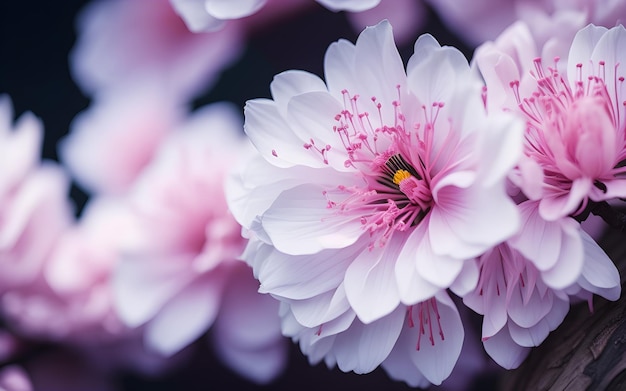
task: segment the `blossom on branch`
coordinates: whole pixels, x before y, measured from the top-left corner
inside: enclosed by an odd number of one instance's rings
[[[463,292],[473,289],[477,274],[461,270],[476,268],[473,258],[516,233],[519,226],[518,210],[505,191],[505,179],[521,151],[521,124],[516,117],[499,112],[487,118],[481,95],[481,84],[474,77],[464,56],[452,47],[441,47],[431,35],[419,37],[406,71],[393,41],[391,26],[386,21],[364,30],[354,45],[342,39],[328,48],[325,60],[326,82],[309,73],[291,70],[276,76],[271,86],[273,100],[261,99],[249,101],[245,108],[245,131],[260,154],[227,185],[229,205],[251,239],[244,257],[261,283],[261,291],[279,299],[283,305],[283,332],[300,341],[302,349],[314,362],[323,359],[345,371],[367,372],[399,356],[410,357],[411,363],[399,377],[410,383],[440,383],[449,375],[457,359],[463,339],[463,327],[455,305],[445,291],[449,288]],[[416,381],[414,373],[421,373],[424,378]]]

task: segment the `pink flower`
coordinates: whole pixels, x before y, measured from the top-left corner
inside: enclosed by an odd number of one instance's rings
[[[246,150],[244,141],[238,133],[241,126],[239,116],[230,106],[215,104],[198,111],[179,129],[164,140],[153,159],[137,179],[128,196],[129,207],[136,222],[141,242],[127,251],[116,271],[114,282],[116,308],[124,323],[133,328],[142,326],[146,347],[165,356],[171,356],[193,342],[213,325],[218,351],[233,369],[254,381],[267,382],[277,375],[285,364],[285,352],[277,314],[278,304],[269,298],[255,293],[259,286],[252,277],[249,267],[237,259],[245,246],[240,227],[229,212],[223,192],[223,181],[226,174]]]
[[[75,80],[83,90],[90,94],[102,89],[126,84],[137,79],[148,78],[177,97],[188,99],[207,88],[214,82],[222,69],[236,59],[242,48],[242,33],[238,25],[230,24],[219,31],[209,34],[195,34],[189,31],[179,16],[175,13],[168,0],[98,0],[88,5],[78,17],[78,39],[70,55],[71,70]]]
[[[540,201],[540,213],[546,220],[554,220],[570,215],[577,215],[583,212],[590,202],[599,202],[626,196],[626,182],[623,178],[624,170],[621,163],[626,159],[626,137],[624,131],[624,120],[626,113],[623,103],[624,74],[620,66],[626,59],[622,57],[622,41],[626,36],[626,31],[622,25],[608,30],[602,27],[588,26],[577,34],[572,43],[567,60],[562,66],[557,58],[555,65],[546,67],[541,58],[535,58],[532,64],[522,64],[525,68],[535,68],[530,77],[525,77],[518,65],[504,53],[488,50],[476,62],[487,80],[487,87],[508,95],[507,100],[501,100],[496,97],[496,101],[515,102],[515,106],[505,105],[504,109],[518,111],[526,120],[524,157],[519,164],[517,174],[512,177],[527,197]]]
[[[527,201],[519,205],[522,216],[522,229],[514,237],[486,252],[478,258],[480,277],[476,289],[463,297],[464,303],[483,316],[482,337],[485,349],[498,364],[509,370],[520,365],[533,346],[538,346],[564,319],[573,296],[591,300],[592,294],[598,294],[610,300],[618,300],[620,293],[620,281],[619,274],[613,263],[592,238],[582,231],[580,224],[570,217],[554,221],[544,221],[539,214],[537,202]]]
[[[127,85],[108,90],[97,95],[89,108],[75,117],[71,125],[70,133],[59,143],[59,152],[62,160],[82,188],[93,194],[121,195],[125,193],[139,174],[151,160],[155,151],[166,136],[181,123],[186,111],[162,89],[150,83],[130,82]]]
[[[345,371],[368,372],[383,362],[392,351],[412,356],[413,367],[431,383],[440,384],[450,373],[460,350],[462,326],[456,309],[443,290],[455,285],[471,285],[471,281],[456,281],[464,267],[474,267],[470,259],[515,233],[518,227],[517,209],[505,192],[504,179],[519,153],[521,124],[506,115],[485,116],[480,87],[470,73],[466,59],[455,49],[441,46],[429,35],[422,36],[415,45],[415,55],[409,60],[406,74],[392,37],[391,26],[386,21],[363,32],[355,45],[342,40],[330,46],[325,57],[326,82],[306,72],[289,71],[276,76],[271,86],[273,100],[260,99],[247,102],[245,131],[262,156],[255,159],[226,188],[233,213],[252,238],[244,257],[252,267],[263,291],[285,302],[283,333],[308,339],[301,346],[324,346],[314,361],[324,356]],[[417,357],[432,349],[430,356],[442,357],[436,368]],[[329,336],[343,341],[332,349],[317,340]],[[291,332],[285,322],[292,317],[305,329]],[[437,313],[447,315],[437,325]],[[415,349],[420,337],[424,348]],[[313,358],[312,349],[302,349]]]
[[[520,20],[532,27],[533,37],[543,44],[551,40],[554,44],[563,39],[569,40],[575,32],[589,23],[593,23],[610,27],[618,23],[626,17],[626,4],[620,1],[578,0],[571,1],[555,0],[486,0],[474,1],[471,7],[466,7],[464,3],[453,0],[430,0],[430,3],[448,27],[468,42],[477,45],[485,41],[494,39],[515,21]]]
[[[33,387],[28,375],[21,367],[15,365],[11,365],[3,368],[0,372],[0,390],[9,391],[32,391]]]
[[[8,97],[0,96],[0,207],[0,292],[19,287],[34,280],[40,271],[45,258],[60,234],[69,224],[72,218],[72,210],[66,197],[69,184],[67,176],[55,165],[48,162],[40,164],[40,149],[43,133],[41,122],[32,113],[25,113],[12,126],[12,106]]]
[[[58,341],[65,344],[90,346],[99,341],[109,341],[125,337],[129,334],[127,328],[123,326],[113,310],[113,294],[110,280],[124,246],[128,247],[133,242],[132,219],[119,200],[92,199],[85,208],[79,221],[60,235],[47,255],[41,273],[37,279],[19,289],[14,289],[3,296],[3,308],[11,324],[19,326],[20,333],[31,338]]]

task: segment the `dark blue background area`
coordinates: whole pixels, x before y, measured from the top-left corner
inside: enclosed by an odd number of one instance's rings
[[[43,120],[46,129],[43,158],[56,159],[56,141],[66,133],[74,116],[89,105],[89,100],[72,81],[68,65],[68,54],[75,40],[75,18],[77,11],[87,2],[83,0],[45,1],[26,1],[13,0],[0,2],[0,94],[7,93],[12,99],[17,116],[26,111],[31,111]],[[346,22],[345,15],[316,7],[313,12],[275,24],[251,38],[247,49],[240,61],[225,71],[217,85],[195,101],[196,106],[227,99],[242,107],[246,100],[258,97],[269,97],[269,84],[275,74],[288,69],[303,69],[322,75],[323,55],[328,45],[340,38],[355,40],[357,35]],[[161,377],[151,379],[132,374],[122,374],[114,380],[124,390],[307,390],[361,389],[410,390],[402,383],[391,381],[380,368],[369,375],[346,374],[336,369],[330,370],[324,365],[310,366],[296,345],[291,345],[289,366],[284,374],[268,386],[259,387],[242,379],[221,364],[213,354],[207,338],[203,338],[194,347],[193,358],[183,367]],[[445,30],[431,12],[425,30],[433,34],[440,42],[461,48],[468,55],[470,51],[455,36]],[[87,198],[75,186],[71,194],[79,210]],[[485,378],[474,388],[484,390],[493,387],[493,379]],[[399,48],[406,62],[412,51],[412,46]],[[46,345],[45,350],[57,349]]]

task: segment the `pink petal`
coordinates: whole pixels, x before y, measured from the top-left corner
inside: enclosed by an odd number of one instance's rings
[[[217,314],[221,300],[222,290],[227,281],[224,272],[220,270],[216,270],[195,280],[178,293],[162,307],[151,321],[147,324],[145,332],[145,342],[148,347],[165,356],[171,356],[193,342],[211,326]]]

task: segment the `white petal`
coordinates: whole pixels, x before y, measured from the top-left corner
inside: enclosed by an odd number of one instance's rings
[[[279,252],[268,245],[264,245],[270,248],[271,252],[265,252],[265,259],[255,266],[256,276],[261,283],[260,292],[269,293],[290,299],[297,300],[307,299],[335,289],[342,283],[347,268],[357,255],[364,250],[364,246],[353,245],[343,249],[323,250],[316,254],[304,255],[289,255]]]
[[[461,271],[455,280],[450,286],[451,291],[454,292],[457,296],[462,297],[471,292],[475,289],[479,279],[480,271],[477,262],[474,260],[467,260],[463,262],[463,267]]]
[[[337,335],[333,348],[338,367],[344,372],[353,371],[359,374],[372,372],[389,355],[401,332],[405,316],[405,307],[400,307],[386,317],[365,325],[356,320],[351,326],[350,329],[343,333]]]
[[[188,29],[193,32],[201,32],[214,31],[219,29],[224,25],[224,21],[208,13],[205,7],[204,1],[200,0],[169,0],[172,6],[176,12],[184,21]]]
[[[300,139],[291,129],[289,125],[281,116],[274,101],[264,99],[255,99],[247,102],[244,108],[245,120],[244,129],[254,146],[269,163],[279,167],[290,167],[294,165],[303,165],[313,167],[325,167],[323,160],[303,147],[304,143],[309,141]]]
[[[597,26],[590,24],[576,33],[571,45],[567,63],[568,65],[567,73],[570,84],[573,87],[578,78],[579,72],[577,67],[578,63],[583,65],[582,81],[587,80],[587,78],[594,70],[589,62],[594,49],[600,39],[608,30],[606,27],[601,26]]]
[[[600,295],[609,300],[616,300],[620,298],[621,289],[619,272],[611,259],[610,260],[604,251],[588,234],[584,233],[582,235],[585,257],[581,276],[578,282],[583,289]]]
[[[431,384],[422,374],[409,357],[409,352],[399,339],[399,341],[388,356],[381,365],[390,378],[397,381],[402,381],[406,383],[411,387],[427,389]]]
[[[511,237],[519,228],[519,215],[515,205],[506,193],[504,186],[499,185],[488,188],[476,185],[468,188],[462,188],[454,186],[446,186],[437,190],[437,204],[431,212],[430,228],[433,251],[438,254],[444,254],[466,259],[480,254],[489,248]]]
[[[439,385],[449,376],[457,361],[460,354],[464,338],[464,328],[459,314],[455,305],[444,291],[436,295],[437,310],[440,316],[439,321],[443,335],[443,339],[438,335],[439,329],[435,315],[431,313],[430,319],[434,324],[430,325],[424,324],[427,333],[421,335],[420,350],[416,348],[420,330],[416,327],[412,328],[404,326],[403,337],[398,343],[406,344],[406,348],[410,349],[410,357],[421,373],[433,384]],[[434,343],[429,342],[428,327],[432,326]],[[419,320],[414,317],[415,325],[419,326]]]
[[[328,202],[324,195],[324,189],[319,186],[306,184],[285,191],[280,195],[262,217],[262,224],[277,250],[291,255],[306,254],[312,254],[325,249],[347,247],[354,244],[364,232],[358,216],[350,216],[346,214],[340,214],[333,208],[327,208]]]
[[[524,360],[530,351],[530,348],[520,346],[513,341],[509,333],[508,328],[503,328],[500,332],[486,340],[482,341],[486,352],[502,367],[506,369],[513,369],[518,367]]]
[[[418,272],[417,265],[416,254],[424,239],[425,231],[419,227],[411,233],[397,259],[395,270],[396,279],[398,286],[401,302],[407,305],[416,304],[432,297],[442,288],[435,285],[425,280]]]
[[[285,117],[287,113],[287,106],[291,98],[308,92],[319,91],[327,91],[324,81],[317,76],[308,72],[297,70],[289,70],[276,75],[270,85],[271,94],[282,116]]]
[[[298,322],[303,326],[311,328],[315,328],[322,327],[327,333],[327,323],[335,320],[348,312],[352,312],[350,305],[346,297],[344,288],[340,285],[336,290],[327,292],[311,298],[302,300],[297,300],[281,299],[290,305],[291,311]]]
[[[373,8],[374,7],[379,4],[381,0],[315,0],[321,4],[325,7],[335,12],[339,11],[343,11],[358,12]]]
[[[266,0],[204,0],[206,10],[217,18],[222,19],[239,19],[253,14],[256,12],[265,4]]]
[[[345,286],[347,298],[362,323],[368,324],[389,314],[400,304],[399,296],[394,273],[396,261],[404,243],[405,235],[395,234],[383,248],[376,247],[371,250],[366,249],[357,256],[347,269],[345,275]]]
[[[411,58],[407,66],[407,76],[409,88],[416,95],[418,99],[429,107],[432,103],[439,102],[449,103],[458,87],[468,83],[464,80],[469,78],[469,65],[462,53],[455,48],[449,47],[441,47],[432,36],[426,34],[417,39],[415,46],[415,53]]]
[[[154,316],[169,299],[175,295],[190,281],[191,277],[186,269],[192,257],[192,255],[175,258],[171,257],[155,258],[127,258],[120,261],[114,273],[113,280],[113,288],[115,308],[121,320],[130,327],[136,327],[144,323]]]

